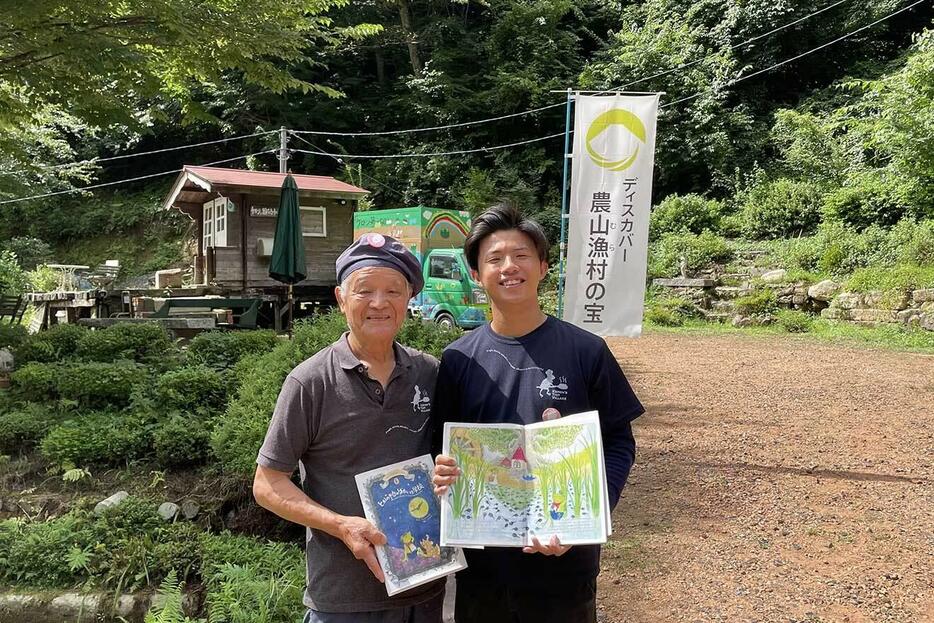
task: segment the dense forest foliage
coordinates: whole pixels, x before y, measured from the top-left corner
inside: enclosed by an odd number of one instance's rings
[[[432,131],[370,136],[302,134],[290,137],[290,148],[342,154],[341,158],[293,152],[289,165],[295,172],[337,175],[370,189],[372,208],[419,204],[477,210],[499,197],[510,197],[541,220],[557,238],[566,88],[665,91],[658,127],[653,234],[658,249],[698,245],[701,232],[757,240],[809,236],[836,225],[851,233],[934,217],[934,40],[931,3],[889,0],[812,3],[793,0],[510,1],[420,0],[201,1],[163,0],[130,10],[122,2],[79,2],[66,11],[44,0],[10,12],[0,8],[0,201],[171,171],[186,163],[203,163],[264,152],[231,165],[276,171],[277,132],[143,157],[70,164],[285,128],[323,132],[376,132],[457,124],[537,110],[491,122]],[[93,198],[75,193],[0,205],[0,236],[21,248],[42,242],[74,252],[75,239],[130,230],[161,249],[149,263],[171,259],[166,246],[184,225],[154,211],[170,176],[105,187]],[[479,149],[471,154],[365,160],[354,155],[435,153]],[[505,149],[482,149],[550,137]]]

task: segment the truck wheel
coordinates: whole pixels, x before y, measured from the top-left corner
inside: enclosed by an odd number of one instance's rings
[[[455,328],[456,324],[454,318],[450,314],[442,312],[436,317],[435,322],[442,328],[448,330]]]

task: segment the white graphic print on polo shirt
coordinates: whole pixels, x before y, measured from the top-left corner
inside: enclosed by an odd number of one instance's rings
[[[424,413],[430,412],[431,407],[430,398],[428,395],[427,391],[423,392],[418,385],[415,385],[413,398],[411,402],[413,408],[413,412]]]
[[[413,399],[409,402],[412,406],[412,413],[416,415],[421,414],[427,415],[419,428],[413,428],[403,425],[396,425],[389,428],[384,433],[388,434],[394,430],[404,430],[414,433],[418,433],[423,430],[430,420],[431,402],[427,391],[423,391],[418,385],[414,385]]]
[[[502,357],[513,370],[520,372],[532,372],[544,375],[544,379],[538,384],[537,389],[539,394],[539,398],[549,397],[555,401],[567,401],[567,377],[561,376],[556,379],[555,372],[551,369],[544,369],[535,366],[526,368],[521,368],[517,367],[510,362],[506,355],[499,351],[494,349],[488,349],[486,353],[494,353]]]

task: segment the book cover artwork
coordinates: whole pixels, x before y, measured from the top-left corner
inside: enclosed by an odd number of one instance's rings
[[[355,476],[366,518],[387,536],[387,544],[376,548],[378,558],[386,579],[387,593],[392,595],[467,567],[462,552],[454,547],[440,547],[440,506],[431,483],[433,462],[429,454],[369,471]]]
[[[445,423],[443,454],[454,457],[462,473],[442,499],[441,543],[445,545],[476,546],[530,546],[533,536],[546,543],[554,534],[566,545],[605,542],[611,528],[606,490],[602,443],[598,414],[594,411],[528,425]]]

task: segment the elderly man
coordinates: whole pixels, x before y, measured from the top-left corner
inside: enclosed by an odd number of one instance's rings
[[[394,342],[405,317],[409,299],[420,291],[423,285],[419,261],[399,242],[390,237],[370,233],[353,244],[338,257],[336,298],[350,329],[340,339],[297,366],[283,383],[265,441],[259,452],[253,490],[259,504],[287,520],[306,526],[307,584],[304,597],[306,623],[396,622],[433,623],[441,620],[444,581],[428,584],[388,598],[374,548],[387,540],[364,516],[354,479],[357,473],[427,453],[430,449],[429,415],[438,366],[437,359]],[[300,468],[301,489],[290,480],[296,465]]]

